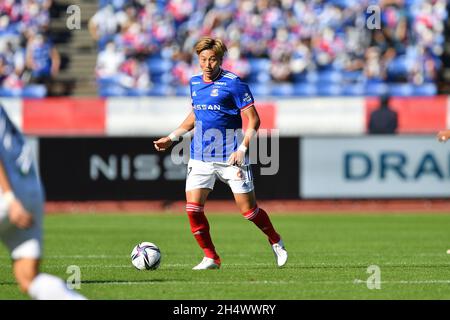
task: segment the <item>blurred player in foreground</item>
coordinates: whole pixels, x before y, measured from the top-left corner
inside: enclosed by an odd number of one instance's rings
[[[441,130],[443,131],[439,131],[436,136],[439,142],[446,142],[450,137],[450,130]],[[450,254],[450,249],[448,249],[447,252],[447,254]]]
[[[257,206],[254,189],[251,169],[246,153],[252,137],[259,128],[260,120],[254,105],[254,100],[247,84],[243,83],[236,75],[221,68],[223,57],[227,49],[221,40],[206,37],[197,42],[195,50],[199,58],[200,67],[203,73],[192,77],[190,83],[192,105],[193,109],[179,127],[168,136],[153,142],[157,151],[164,151],[172,145],[181,136],[195,127],[191,150],[186,183],[187,212],[192,232],[199,245],[203,249],[205,257],[193,270],[212,269],[220,268],[221,261],[211,239],[209,224],[204,212],[204,205],[209,194],[213,189],[216,178],[228,184],[233,192],[236,203],[243,216],[252,222],[266,234],[274,252],[278,266],[286,265],[288,255],[280,236],[275,230],[266,212]],[[248,127],[244,135],[242,131],[242,123],[241,112],[248,118]]]
[[[11,121],[2,106],[0,105],[0,231],[0,239],[10,251],[12,262],[13,272],[21,290],[32,298],[40,300],[85,300],[83,296],[76,292],[68,289],[64,281],[52,275],[39,272],[39,268],[42,245],[42,224],[44,201],[44,192],[36,170],[33,164],[33,157],[30,147],[25,144],[25,139]]]

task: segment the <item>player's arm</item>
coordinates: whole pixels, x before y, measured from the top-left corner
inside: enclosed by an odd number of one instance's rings
[[[244,163],[245,155],[250,144],[250,141],[254,135],[255,136],[260,126],[260,119],[256,109],[253,104],[252,106],[246,108],[242,113],[247,117],[248,121],[248,125],[244,135],[244,138],[242,142],[237,151],[232,153],[229,158],[228,163],[232,165],[241,165]]]
[[[2,192],[2,196],[3,200],[6,204],[6,207],[8,211],[9,219],[10,223],[14,224],[19,228],[24,229],[29,228],[33,222],[32,215],[27,211],[25,209],[20,202],[15,196],[9,182],[8,177],[5,170],[2,162],[0,162],[0,185]]]
[[[195,115],[193,111],[192,110],[189,114],[181,124],[180,126],[167,136],[159,139],[155,141],[153,141],[155,148],[158,151],[164,151],[171,146],[174,141],[176,141],[182,136],[193,129],[195,124]]]
[[[439,131],[436,136],[439,142],[446,142],[450,137],[450,130],[441,130],[443,131]]]

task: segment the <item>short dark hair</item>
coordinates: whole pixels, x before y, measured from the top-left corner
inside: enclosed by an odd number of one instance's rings
[[[388,95],[382,95],[380,98],[380,106],[383,107],[387,107],[389,106],[390,96]]]

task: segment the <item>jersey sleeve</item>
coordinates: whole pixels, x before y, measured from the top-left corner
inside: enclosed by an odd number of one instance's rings
[[[250,107],[254,104],[254,99],[248,85],[240,80],[241,79],[237,78],[234,84],[233,89],[233,96],[236,106],[242,111]]]
[[[190,92],[190,97],[191,105],[193,108],[194,104],[192,94],[192,77],[189,82]]]

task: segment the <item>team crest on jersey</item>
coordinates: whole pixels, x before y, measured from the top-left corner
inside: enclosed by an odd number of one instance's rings
[[[217,88],[213,89],[212,90],[210,96],[218,96],[218,92],[219,93]]]
[[[243,101],[247,103],[251,102],[251,95],[250,97],[249,93],[245,93],[243,100]]]

